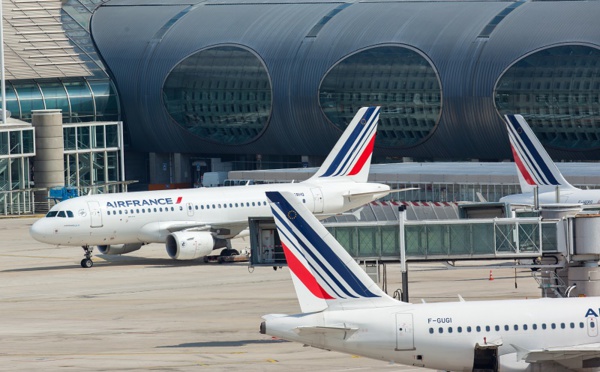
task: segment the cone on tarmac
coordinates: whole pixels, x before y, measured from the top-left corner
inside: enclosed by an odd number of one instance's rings
[[[494,279],[492,274],[492,270],[490,270],[489,277],[489,281],[495,280]]]

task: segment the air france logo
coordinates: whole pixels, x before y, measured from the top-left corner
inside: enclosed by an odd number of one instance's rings
[[[598,317],[598,313],[591,308],[589,308],[586,313],[585,316],[586,317]],[[599,311],[600,313],[600,308]]]
[[[178,197],[174,203],[172,198],[157,198],[151,199],[129,200],[107,202],[106,205],[109,208],[117,208],[136,207],[159,206],[178,204],[180,204],[182,200],[182,197]]]

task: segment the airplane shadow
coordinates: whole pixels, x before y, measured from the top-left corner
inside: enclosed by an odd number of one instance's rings
[[[158,348],[178,348],[201,347],[239,347],[252,344],[275,344],[277,343],[290,342],[285,340],[279,339],[269,339],[267,340],[250,340],[228,341],[217,341],[201,342],[185,343],[177,345],[162,346],[158,346]]]
[[[201,257],[201,259],[186,261],[179,261],[168,258],[150,258],[126,256],[102,255],[95,255],[92,259],[94,262],[94,267],[85,270],[92,270],[105,266],[152,266],[156,268],[188,267],[191,266],[209,266],[220,265],[216,263],[205,263]],[[82,270],[80,266],[76,261],[71,265],[50,266],[25,268],[2,270],[0,272],[33,272],[38,271],[61,270],[75,269]],[[241,262],[239,263],[225,263],[225,265],[237,265],[241,264],[247,267],[247,262]],[[100,259],[94,259],[94,257],[98,258]]]

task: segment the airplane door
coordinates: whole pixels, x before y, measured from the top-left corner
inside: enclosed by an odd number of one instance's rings
[[[598,335],[598,318],[596,317],[587,317],[587,328],[588,336],[593,337],[599,336]]]
[[[194,208],[192,203],[187,203],[186,208],[187,206],[187,212],[188,216],[193,216],[194,214]]]
[[[320,188],[311,188],[311,192],[313,196],[314,204],[314,209],[313,213],[322,213],[323,211],[324,205],[324,201],[322,192]]]
[[[413,314],[398,313],[396,316],[396,351],[410,350],[414,350],[414,343],[413,320]]]
[[[99,202],[95,201],[89,201],[88,205],[90,212],[91,221],[90,222],[90,227],[94,228],[95,227],[102,227],[103,225],[102,220],[102,216]]]

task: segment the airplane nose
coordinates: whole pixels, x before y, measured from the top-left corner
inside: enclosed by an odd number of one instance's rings
[[[48,238],[50,234],[49,228],[43,219],[35,222],[30,228],[30,236],[36,240],[40,242],[48,243]]]

